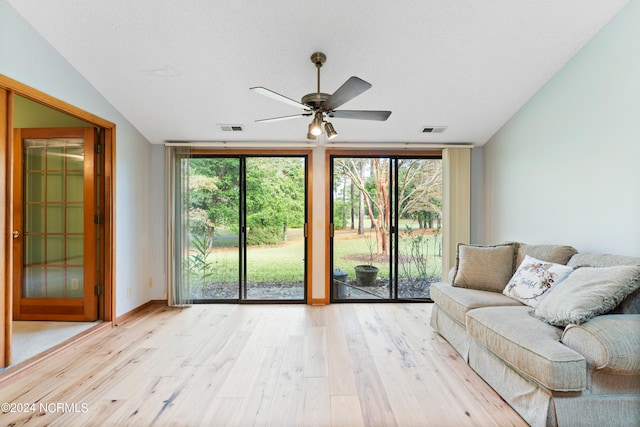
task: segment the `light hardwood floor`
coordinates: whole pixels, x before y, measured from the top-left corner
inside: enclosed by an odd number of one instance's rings
[[[47,361],[26,374],[20,374],[0,383],[0,402],[9,402],[10,409],[27,411],[0,414],[1,425],[193,426],[526,426],[525,422],[487,385],[467,366],[451,346],[433,332],[429,325],[431,304],[334,304],[321,307],[302,305],[199,305],[182,309],[151,306],[118,327],[104,331],[51,356]]]

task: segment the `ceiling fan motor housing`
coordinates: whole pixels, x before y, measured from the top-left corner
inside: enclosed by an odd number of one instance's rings
[[[308,105],[314,110],[319,109],[324,102],[331,96],[325,93],[315,93],[311,93],[303,96],[301,102],[306,105]]]

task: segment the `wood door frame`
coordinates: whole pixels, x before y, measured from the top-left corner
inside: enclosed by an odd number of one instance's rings
[[[0,185],[2,189],[0,200],[5,201],[4,209],[0,211],[0,235],[0,260],[4,262],[5,269],[0,268],[0,367],[8,366],[11,361],[12,287],[13,279],[12,269],[5,267],[13,265],[12,242],[10,238],[13,229],[12,206],[12,177],[13,109],[14,95],[18,95],[44,106],[53,109],[101,128],[104,142],[104,163],[103,178],[104,184],[103,203],[104,237],[101,263],[103,267],[103,293],[99,308],[99,318],[104,321],[113,323],[115,319],[115,288],[114,284],[115,272],[115,195],[114,187],[116,143],[116,128],[115,124],[22,83],[0,74]]]

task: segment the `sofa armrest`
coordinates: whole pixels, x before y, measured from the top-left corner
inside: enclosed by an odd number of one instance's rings
[[[562,343],[581,354],[587,359],[589,366],[593,369],[607,371],[612,374],[623,375],[640,375],[640,323],[640,315],[630,314],[610,314],[598,316],[581,325],[570,325],[565,328],[561,338]]]

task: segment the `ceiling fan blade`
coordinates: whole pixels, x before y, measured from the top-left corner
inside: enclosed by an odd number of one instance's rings
[[[268,97],[273,99],[290,105],[295,107],[302,108],[306,110],[310,110],[310,108],[306,105],[287,97],[270,90],[263,87],[253,87],[249,89],[261,95]]]
[[[257,120],[254,122],[261,122],[263,123],[268,122],[272,122],[285,120],[303,117],[312,115],[312,113],[304,113],[302,114],[293,115],[262,119]]]
[[[369,89],[373,85],[355,76],[352,76],[325,101],[322,105],[322,109],[325,111],[330,111],[335,109]]]
[[[391,111],[371,110],[338,110],[328,113],[329,117],[352,119],[383,121],[387,120],[390,115],[391,115]]]

